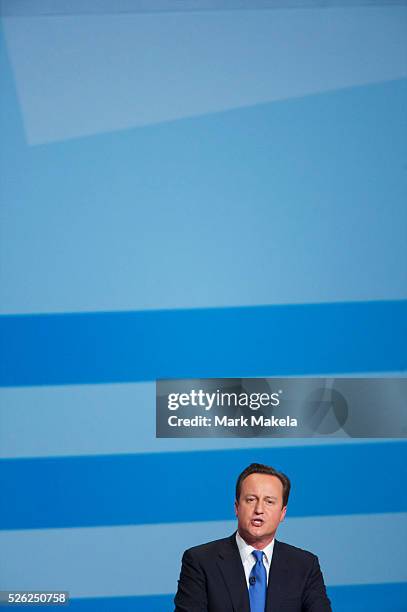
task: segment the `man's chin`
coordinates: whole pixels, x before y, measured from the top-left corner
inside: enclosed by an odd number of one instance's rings
[[[257,531],[256,533],[252,533],[251,536],[253,539],[257,541],[265,539],[267,536],[267,534],[266,533]]]
[[[252,523],[249,527],[248,532],[254,536],[257,537],[263,537],[267,535],[267,529],[264,524],[258,525],[260,526],[252,525]]]
[[[254,542],[260,541],[268,537],[265,529],[261,527],[257,527],[255,528],[251,527],[250,529],[246,531],[244,536],[242,536],[245,541],[249,544],[251,544]]]

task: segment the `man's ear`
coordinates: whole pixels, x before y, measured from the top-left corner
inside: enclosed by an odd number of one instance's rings
[[[235,515],[237,518],[238,514],[238,502],[236,499],[235,501],[234,507],[235,511]]]
[[[287,508],[287,506],[284,506],[282,509],[280,517],[280,523],[285,519]]]

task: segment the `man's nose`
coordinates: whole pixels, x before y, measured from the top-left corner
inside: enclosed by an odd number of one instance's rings
[[[261,500],[257,500],[257,502],[255,508],[255,513],[258,514],[262,514],[264,511],[263,504]]]

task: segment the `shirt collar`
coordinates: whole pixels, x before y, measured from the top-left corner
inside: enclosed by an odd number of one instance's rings
[[[236,541],[243,564],[250,556],[252,559],[252,551],[257,549],[250,545],[246,543],[240,535],[238,531],[236,533]],[[274,546],[275,538],[262,550],[266,557],[268,564],[270,564],[272,558]]]

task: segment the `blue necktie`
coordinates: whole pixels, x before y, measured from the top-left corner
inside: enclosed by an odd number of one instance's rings
[[[263,551],[255,550],[252,553],[256,560],[249,577],[249,588],[250,612],[264,612],[266,603],[267,577],[266,569],[263,563]]]

